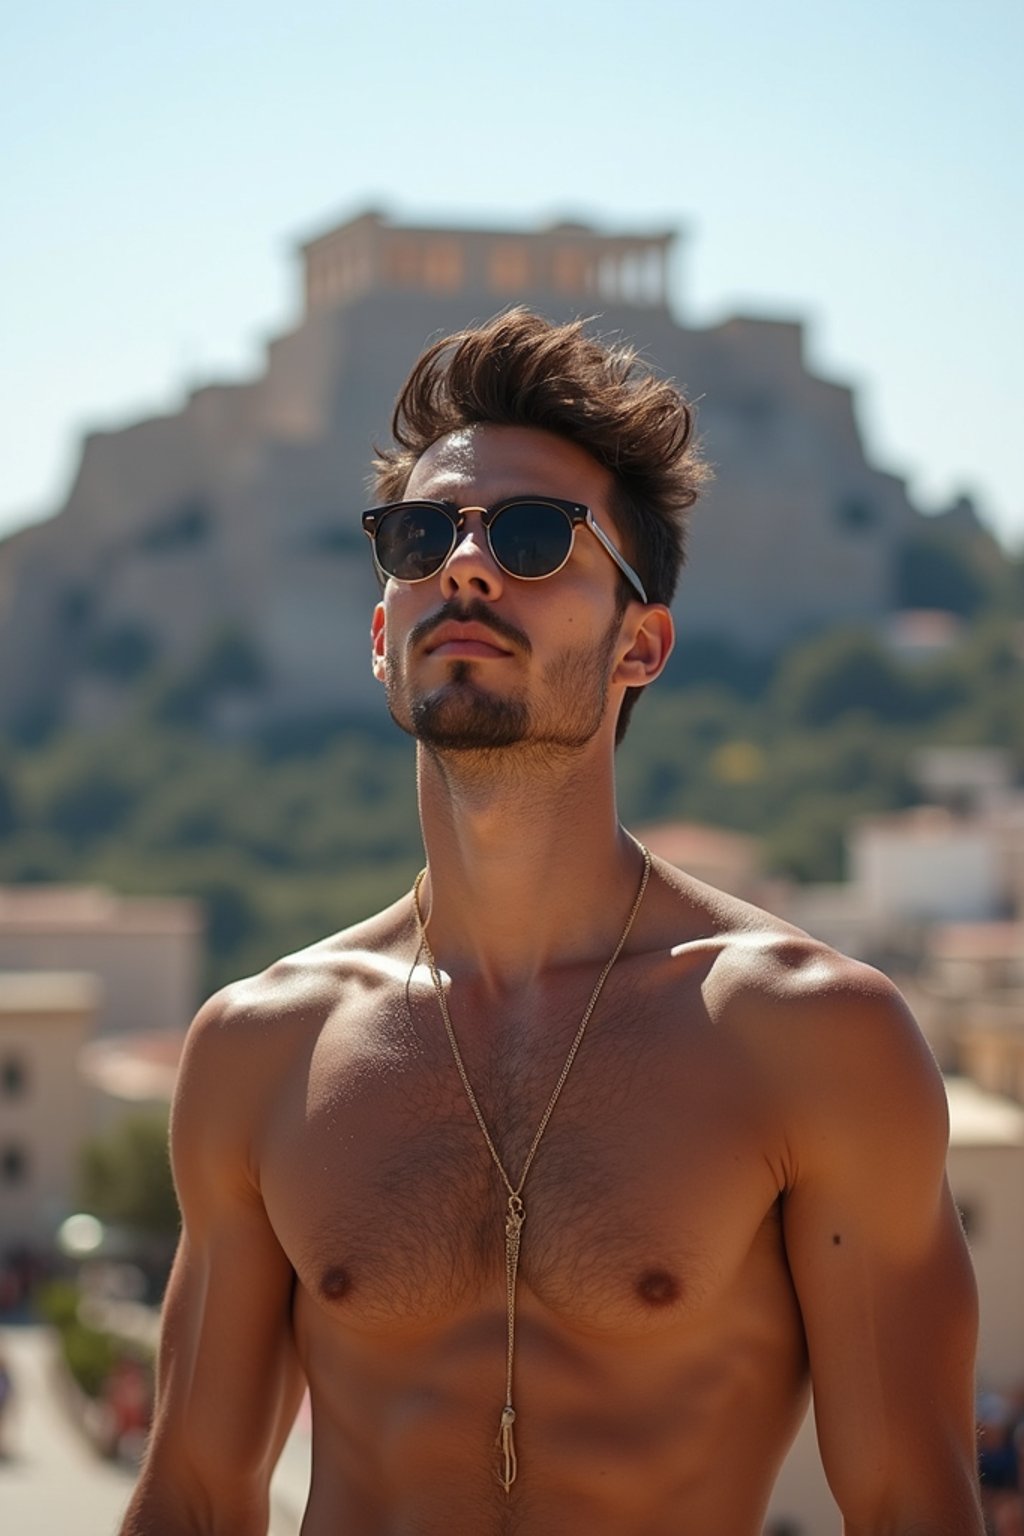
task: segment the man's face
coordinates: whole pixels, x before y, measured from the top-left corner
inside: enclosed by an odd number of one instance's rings
[[[437,576],[412,585],[389,579],[373,623],[375,675],[385,684],[390,712],[401,728],[438,750],[477,751],[528,743],[550,749],[579,749],[595,736],[607,713],[621,625],[617,568],[592,534],[580,528],[567,564],[551,578],[532,582],[508,576],[493,560],[478,513],[470,512],[449,560]],[[578,446],[539,429],[477,425],[447,435],[429,448],[413,469],[404,497],[444,500],[460,508],[485,507],[512,495],[549,495],[585,504],[621,550],[621,538],[610,513],[613,476]]]

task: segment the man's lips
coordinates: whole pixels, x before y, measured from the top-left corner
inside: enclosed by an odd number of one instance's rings
[[[473,599],[464,607],[446,603],[443,608],[423,618],[413,625],[408,638],[409,650],[427,656],[440,647],[452,645],[449,657],[460,654],[454,649],[456,643],[478,642],[488,649],[477,653],[481,659],[517,655],[529,657],[533,651],[527,634],[482,601]]]
[[[431,636],[425,647],[426,654],[453,657],[477,658],[482,659],[512,655],[510,647],[497,637],[493,630],[485,626],[471,623],[447,623],[438,627]]]

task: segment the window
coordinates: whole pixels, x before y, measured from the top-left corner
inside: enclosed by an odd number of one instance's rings
[[[28,1071],[24,1060],[16,1055],[8,1055],[0,1063],[0,1094],[6,1097],[20,1097],[26,1092],[28,1084]]]
[[[13,1185],[26,1182],[28,1174],[28,1157],[24,1148],[16,1143],[8,1143],[0,1151],[0,1183]]]

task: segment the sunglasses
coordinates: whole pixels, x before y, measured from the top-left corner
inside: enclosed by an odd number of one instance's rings
[[[470,507],[458,508],[447,502],[427,500],[405,501],[373,508],[361,514],[362,527],[371,540],[375,562],[381,574],[409,584],[429,579],[442,569],[455,548],[468,511],[480,512],[490,554],[505,573],[522,580],[541,580],[556,574],[567,563],[572,551],[576,530],[581,525],[589,529],[634,589],[643,604],[648,601],[642,581],[594,519],[588,507],[556,498],[519,496],[499,501],[490,508]]]

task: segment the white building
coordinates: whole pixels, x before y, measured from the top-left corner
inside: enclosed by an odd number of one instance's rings
[[[979,1289],[980,1319],[978,1382],[982,1389],[1018,1389],[1024,1386],[1024,1108],[982,1090],[967,1079],[951,1078],[946,1080],[950,1109],[949,1180],[966,1229]],[[770,1506],[768,1528],[785,1523],[795,1536],[838,1536],[842,1522],[825,1480],[817,1448],[811,1409],[780,1475]]]
[[[912,765],[914,776],[929,802],[947,805],[961,809],[979,809],[1002,806],[1012,797],[1013,767],[1010,752],[1001,748],[936,745],[923,748],[914,754]]]
[[[873,926],[881,930],[889,923],[918,924],[933,921],[980,921],[1000,916],[1009,899],[998,830],[987,818],[960,816],[943,807],[925,805],[895,814],[864,817],[853,824],[848,837],[849,877],[860,893]]]
[[[0,1253],[21,1246],[50,1246],[60,1222],[76,1209],[75,1192],[79,1150],[89,1127],[89,1097],[84,1091],[78,1068],[79,1053],[93,1029],[102,998],[98,980],[89,974],[44,972],[25,973],[0,971]]]
[[[123,897],[96,887],[0,887],[0,1253],[21,1246],[50,1248],[62,1219],[75,1210],[79,1160],[83,1142],[125,1111],[125,1101],[162,1102],[168,1097],[184,1032],[198,1000],[202,916],[197,902],[179,899]]]

